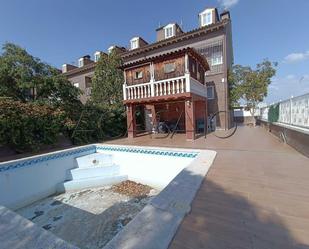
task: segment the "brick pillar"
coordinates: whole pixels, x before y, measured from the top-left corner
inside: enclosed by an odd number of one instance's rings
[[[185,117],[186,135],[186,139],[189,140],[194,140],[195,138],[195,121],[194,102],[191,98],[190,100],[185,101]]]
[[[131,104],[127,104],[126,108],[127,110],[127,124],[128,134],[128,138],[132,138],[136,137],[136,128],[135,111],[135,105]]]

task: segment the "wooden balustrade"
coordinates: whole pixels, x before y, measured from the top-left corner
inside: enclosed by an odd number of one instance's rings
[[[197,90],[204,92],[204,88],[205,86],[193,79],[187,76],[180,77],[169,79],[157,81],[141,84],[130,86],[124,86],[123,90],[124,90],[124,100],[139,99],[163,96],[182,93],[189,92],[192,84],[196,85],[199,89]],[[206,95],[206,89],[205,92]]]

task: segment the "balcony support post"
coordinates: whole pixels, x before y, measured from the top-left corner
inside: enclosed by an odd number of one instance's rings
[[[189,73],[189,57],[187,53],[185,53],[185,73]]]
[[[185,73],[185,85],[186,87],[185,92],[190,92],[191,91],[191,87],[190,83],[191,85],[190,78],[190,73]]]

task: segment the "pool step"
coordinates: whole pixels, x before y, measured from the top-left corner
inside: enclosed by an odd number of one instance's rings
[[[94,166],[90,167],[78,168],[73,169],[68,172],[68,180],[77,180],[87,178],[105,176],[109,176],[118,175],[120,171],[120,169],[119,165],[111,164],[113,165],[107,166]]]
[[[114,175],[112,176],[104,176],[92,177],[75,180],[67,181],[57,186],[57,192],[60,193],[65,192],[71,190],[77,190],[85,188],[97,187],[101,186],[110,185],[114,184],[119,183],[128,179],[128,175]]]

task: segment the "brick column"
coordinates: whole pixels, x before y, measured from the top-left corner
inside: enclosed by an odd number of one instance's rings
[[[194,104],[195,106],[193,99],[191,99],[185,101],[185,116],[186,134],[186,139],[189,140],[194,140],[195,138],[195,121]]]
[[[128,138],[132,138],[136,137],[136,128],[135,111],[135,105],[131,104],[127,104],[126,106],[127,118],[127,124],[128,134]]]

